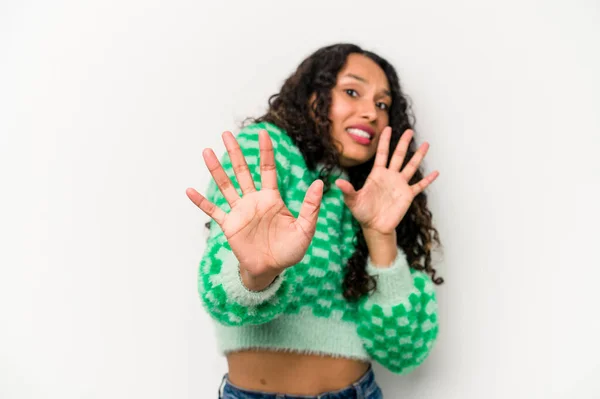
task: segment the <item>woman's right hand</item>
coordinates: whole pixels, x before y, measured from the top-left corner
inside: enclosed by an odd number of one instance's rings
[[[237,141],[230,132],[224,132],[222,136],[236,177],[242,192],[241,198],[212,150],[207,148],[203,152],[204,161],[221,192],[231,207],[231,211],[226,213],[192,188],[187,188],[186,193],[190,200],[215,221],[222,229],[234,254],[239,261],[241,272],[247,273],[247,277],[253,281],[272,280],[285,269],[300,262],[304,256],[314,235],[323,192],[323,183],[320,179],[313,182],[307,191],[297,220],[291,213],[281,198],[278,187],[274,154],[271,140],[266,130],[260,130],[259,135],[260,157],[261,190],[257,191],[250,171]]]

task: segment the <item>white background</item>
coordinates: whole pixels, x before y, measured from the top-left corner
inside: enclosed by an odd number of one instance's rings
[[[440,340],[423,366],[408,376],[398,377],[375,363],[375,372],[387,398],[600,398],[598,267],[600,92],[600,7],[598,1],[386,1],[221,2],[136,0],[106,1],[4,1],[0,3],[0,397],[4,399],[43,398],[215,398],[227,362],[216,353],[212,319],[203,311],[197,292],[197,268],[204,246],[206,216],[185,197],[185,188],[192,186],[203,192],[210,178],[200,155],[205,146],[222,153],[221,131],[237,129],[244,117],[261,115],[269,98],[305,56],[322,46],[341,41],[354,42],[379,53],[395,65],[417,116],[417,141],[432,144],[425,165],[426,172],[438,169],[442,174],[428,191],[430,205],[445,248],[435,264],[447,282],[438,290],[441,324]]]

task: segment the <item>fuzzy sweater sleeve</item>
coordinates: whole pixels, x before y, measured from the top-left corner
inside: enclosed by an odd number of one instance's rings
[[[259,292],[251,291],[243,285],[239,272],[239,264],[221,228],[211,219],[210,231],[204,254],[200,262],[198,288],[204,307],[212,318],[224,325],[230,326],[265,323],[275,318],[284,311],[291,298],[295,281],[295,268],[287,268],[278,276],[270,286]],[[236,138],[247,162],[257,190],[261,189],[260,164],[258,133],[261,129],[267,129],[273,144],[278,181],[278,186],[283,198],[287,185],[290,166],[286,154],[291,143],[283,131],[272,124],[262,123],[248,126],[241,131]],[[210,181],[206,197],[217,206],[229,213],[230,207],[214,181]],[[234,173],[229,156],[226,151],[221,160],[222,166],[241,197],[242,193]]]
[[[357,331],[367,351],[371,357],[392,372],[400,374],[409,373],[422,363],[429,354],[437,338],[438,326],[437,303],[433,283],[428,275],[420,271],[410,269],[402,249],[398,247],[398,254],[392,265],[387,268],[378,268],[368,258],[366,271],[377,279],[377,288],[375,292],[364,297],[359,301]]]

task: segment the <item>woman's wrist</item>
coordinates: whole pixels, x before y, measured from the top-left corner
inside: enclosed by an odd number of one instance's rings
[[[372,264],[378,267],[386,268],[392,265],[397,256],[397,238],[396,231],[389,233],[382,233],[364,228],[362,229],[367,245],[370,259]]]
[[[267,274],[259,276],[252,276],[244,269],[240,266],[240,276],[243,284],[248,290],[258,292],[263,290],[270,286],[275,280],[280,274],[270,275],[272,274],[267,275]]]

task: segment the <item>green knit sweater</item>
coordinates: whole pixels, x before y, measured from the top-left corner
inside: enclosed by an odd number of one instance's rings
[[[223,353],[250,348],[270,349],[376,361],[394,373],[406,373],[417,367],[428,355],[438,334],[437,304],[432,281],[427,274],[409,268],[404,252],[398,247],[398,256],[390,268],[378,268],[368,259],[366,271],[378,279],[377,290],[354,303],[347,302],[342,295],[342,286],[346,265],[354,250],[353,238],[357,227],[338,187],[333,183],[330,190],[324,194],[313,239],[302,261],[281,273],[270,286],[259,292],[250,291],[243,285],[239,273],[239,265],[220,227],[212,220],[209,236],[199,269],[199,291],[204,307],[214,320],[219,352]],[[269,132],[274,149],[279,189],[283,200],[293,215],[297,218],[308,186],[318,178],[318,171],[309,171],[300,152],[286,132],[273,124],[261,123],[243,128],[237,138],[252,174],[257,190],[261,188],[258,135],[259,130],[265,129]],[[207,192],[207,198],[226,212],[231,208],[212,179]],[[241,191],[234,174],[229,156],[226,152],[220,161],[241,196]],[[334,176],[332,182],[337,178],[348,178],[342,171],[340,176]]]

